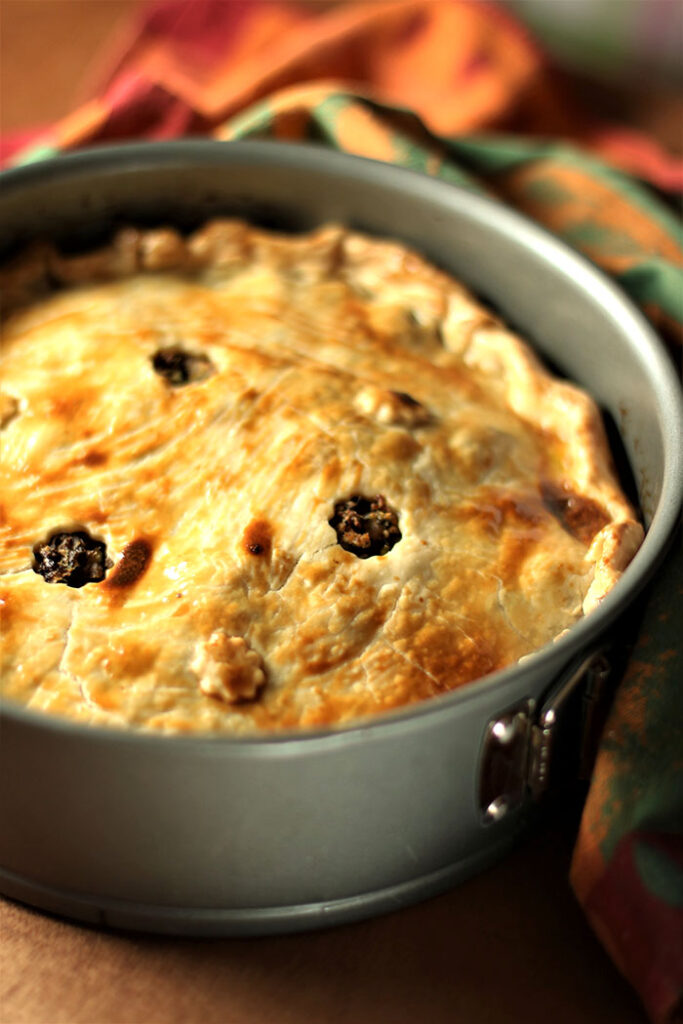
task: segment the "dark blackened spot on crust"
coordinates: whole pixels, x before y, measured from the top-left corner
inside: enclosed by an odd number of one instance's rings
[[[152,545],[146,538],[137,538],[129,543],[123,550],[121,557],[107,581],[106,586],[113,589],[121,589],[129,587],[138,582],[147,569],[152,555]]]
[[[0,429],[4,429],[19,415],[20,407],[19,400],[14,396],[0,391]]]
[[[172,386],[177,387],[203,380],[210,376],[214,371],[213,365],[206,355],[188,352],[178,346],[168,346],[158,350],[151,359],[154,370]]]
[[[189,382],[189,366],[187,354],[178,348],[167,347],[159,350],[153,355],[152,364],[155,371],[173,386],[179,386]]]
[[[0,594],[0,631],[8,631],[10,624],[13,617],[12,597],[10,591],[2,591]]]
[[[84,455],[81,461],[83,465],[93,468],[106,464],[108,460],[108,456],[107,453],[98,451],[94,449]]]
[[[353,494],[350,498],[335,505],[334,514],[328,522],[336,530],[339,546],[361,558],[385,554],[402,538],[398,525],[398,515],[388,504],[384,495],[377,495],[371,498]]]
[[[392,391],[392,393],[404,406],[411,408],[422,408],[421,403],[409,394],[404,392],[396,391]]]
[[[247,526],[242,540],[243,546],[246,552],[254,556],[269,558],[272,548],[272,526],[265,520],[254,520]]]
[[[609,518],[603,509],[592,499],[574,493],[564,486],[545,480],[541,485],[541,491],[544,503],[549,510],[559,521],[564,529],[582,543],[589,545],[596,533],[609,522]]]
[[[86,531],[63,531],[54,535],[34,548],[34,559],[33,570],[49,583],[62,583],[71,587],[79,588],[89,583],[102,581],[105,577],[108,564],[105,544],[92,538]]]

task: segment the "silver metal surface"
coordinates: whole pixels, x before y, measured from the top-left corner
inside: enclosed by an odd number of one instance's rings
[[[178,907],[111,899],[43,886],[0,868],[0,891],[11,898],[37,906],[52,913],[73,918],[94,925],[190,936],[200,936],[280,934],[350,923],[374,915],[398,910],[415,902],[435,896],[488,867],[507,853],[518,836],[512,832],[499,841],[488,844],[473,855],[426,875],[368,893],[361,893],[343,898],[300,905],[268,908]]]
[[[607,662],[604,653],[600,652],[580,658],[578,664],[574,664],[547,690],[539,710],[536,700],[527,699],[491,719],[485,731],[480,762],[479,798],[483,823],[488,824],[500,821],[505,815],[521,806],[530,797],[536,802],[549,790],[553,753],[557,745],[559,731],[566,722],[565,710],[570,701],[575,700],[577,691],[582,690],[594,701],[596,694],[596,677],[604,682]],[[582,761],[585,742],[583,729],[588,723],[584,722],[575,731],[573,742]]]
[[[483,823],[488,824],[500,821],[505,815],[521,806],[527,796],[528,767],[533,713],[535,701],[526,700],[502,714],[496,716],[489,722],[484,736],[480,766],[479,797]]]
[[[527,783],[529,792],[532,798],[537,800],[546,793],[549,787],[553,753],[557,740],[557,733],[562,721],[566,705],[575,698],[577,690],[592,691],[594,678],[599,674],[602,679],[606,660],[604,652],[600,651],[584,658],[547,692],[542,705],[530,730],[529,760],[527,770]],[[582,731],[578,730],[574,741],[582,752],[584,742]]]
[[[649,533],[643,546],[613,592],[568,634],[523,663],[428,703],[341,731],[246,739],[171,737],[85,727],[5,704],[0,725],[0,889],[48,909],[117,925],[199,934],[243,934],[313,927],[361,916],[431,893],[507,847],[530,812],[528,799],[484,826],[479,797],[479,766],[483,739],[490,719],[526,700],[541,705],[546,692],[575,660],[595,649],[655,570],[678,515],[683,480],[679,385],[653,332],[620,291],[589,264],[540,229],[494,202],[414,173],[312,147],[187,141],[92,150],[5,173],[0,192],[0,249],[8,251],[37,236],[60,237],[72,243],[125,222],[196,224],[215,214],[232,213],[283,228],[307,227],[326,220],[343,221],[368,232],[400,237],[461,278],[496,306],[550,361],[593,393],[616,422],[632,467]]]

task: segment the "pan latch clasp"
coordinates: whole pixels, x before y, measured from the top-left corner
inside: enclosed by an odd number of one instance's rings
[[[587,761],[587,745],[595,740],[589,725],[593,718],[592,710],[603,691],[611,668],[603,650],[584,658],[568,670],[540,702],[528,697],[489,722],[484,737],[480,773],[479,798],[484,823],[491,824],[500,820],[530,797],[537,801],[548,788],[553,760],[561,738],[569,733],[573,761],[582,767]],[[564,728],[568,716],[579,724],[574,730]],[[579,704],[575,698],[583,688],[583,705]],[[566,713],[572,704],[576,711],[570,716]]]

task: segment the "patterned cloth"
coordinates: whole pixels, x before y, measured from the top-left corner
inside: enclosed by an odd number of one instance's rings
[[[666,191],[683,189],[683,165],[640,134],[598,122],[579,106],[524,29],[503,10],[485,2],[409,0],[299,6],[258,0],[169,0],[145,7],[111,53],[98,96],[51,128],[3,140],[2,155],[12,163],[43,159],[72,146],[137,137],[162,139],[191,134],[212,134],[221,139],[261,137],[314,141],[354,153],[407,166],[472,189],[492,193],[547,227],[611,274],[660,330],[678,362],[683,331],[683,238],[680,223],[647,187],[625,174],[626,170]],[[604,733],[575,850],[571,875],[574,889],[593,927],[621,970],[636,987],[653,1022],[683,1020],[683,672],[679,640],[683,554],[679,547],[660,576]]]

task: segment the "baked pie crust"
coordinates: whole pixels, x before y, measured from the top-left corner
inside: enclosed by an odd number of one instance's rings
[[[2,680],[5,696],[30,706],[89,722],[177,732],[206,731],[237,733],[339,724],[444,693],[521,659],[562,634],[609,592],[642,540],[642,529],[616,481],[598,410],[586,393],[549,375],[528,347],[462,286],[404,246],[328,225],[306,235],[286,237],[227,220],[212,222],[186,239],[170,229],[121,231],[109,247],[83,256],[63,256],[49,245],[37,246],[1,273],[7,310],[2,347],[0,417]],[[96,555],[99,577],[87,577]]]

